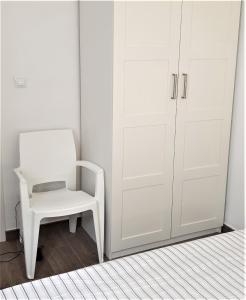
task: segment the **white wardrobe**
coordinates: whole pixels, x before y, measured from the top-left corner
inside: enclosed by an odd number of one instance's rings
[[[241,1],[196,1],[102,2],[80,2],[80,29],[82,144],[82,158],[95,162],[104,168],[106,180],[106,255],[111,258],[218,231],[223,226],[231,120]],[[94,234],[90,214],[83,217],[83,225],[89,233]],[[93,179],[82,175],[82,186],[88,191],[93,190]]]

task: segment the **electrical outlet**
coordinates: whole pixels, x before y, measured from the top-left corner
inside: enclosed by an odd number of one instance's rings
[[[15,75],[14,79],[15,87],[20,88],[25,88],[26,86],[26,79],[23,77],[16,77]]]

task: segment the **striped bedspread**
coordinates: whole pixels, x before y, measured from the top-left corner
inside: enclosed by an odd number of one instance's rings
[[[243,243],[245,234],[242,230],[228,233],[222,234],[185,243],[166,247],[122,258],[70,272],[26,283],[2,290],[0,294],[0,299],[124,299],[244,299],[244,278]]]

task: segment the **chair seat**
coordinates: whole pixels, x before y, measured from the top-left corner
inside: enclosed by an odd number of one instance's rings
[[[49,213],[53,211],[64,211],[74,209],[92,204],[96,201],[95,198],[86,193],[82,191],[73,191],[63,188],[65,189],[61,189],[47,192],[33,193],[30,201],[30,205],[32,209],[36,212],[41,213]]]

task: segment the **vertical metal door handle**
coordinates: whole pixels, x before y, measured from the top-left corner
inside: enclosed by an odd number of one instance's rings
[[[173,84],[172,91],[171,99],[176,99],[177,97],[177,81],[178,79],[177,74],[173,73],[172,76],[173,80]]]
[[[188,75],[185,73],[182,74],[183,78],[183,92],[181,97],[182,99],[186,99],[187,97],[187,79]]]

